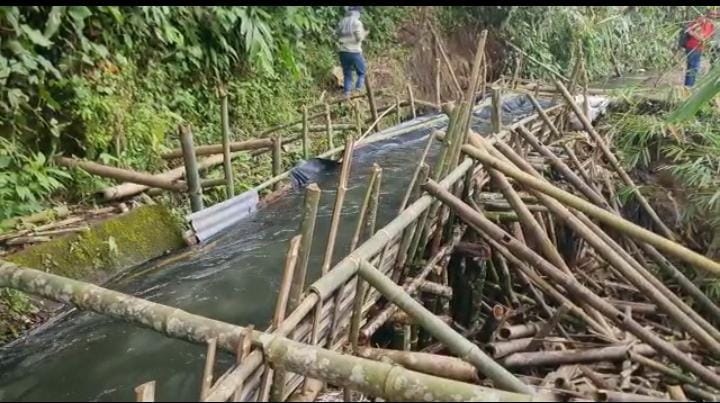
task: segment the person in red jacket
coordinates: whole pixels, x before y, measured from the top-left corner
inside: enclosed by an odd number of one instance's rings
[[[685,49],[687,57],[687,67],[685,79],[685,86],[689,87],[693,86],[699,71],[701,63],[701,57],[704,49],[715,34],[715,28],[710,16],[714,16],[714,12],[708,12],[707,14],[698,16],[698,18],[690,24],[686,32],[688,36],[685,42]]]

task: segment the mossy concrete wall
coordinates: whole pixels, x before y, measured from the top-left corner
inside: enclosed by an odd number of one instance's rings
[[[122,270],[139,264],[185,245],[180,226],[175,220],[168,209],[160,205],[147,205],[135,209],[127,213],[104,221],[91,227],[90,231],[64,236],[45,243],[36,245],[9,256],[7,260],[25,266],[76,279],[94,282],[101,282]]]

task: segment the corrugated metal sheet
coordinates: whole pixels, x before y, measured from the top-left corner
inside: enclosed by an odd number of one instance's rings
[[[200,211],[191,214],[186,217],[195,232],[199,242],[203,243],[218,233],[235,224],[255,211],[259,202],[259,193],[253,189],[244,193]]]

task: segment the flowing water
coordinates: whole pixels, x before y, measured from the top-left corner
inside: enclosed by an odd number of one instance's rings
[[[0,350],[0,401],[134,401],[133,387],[145,382],[156,380],[156,400],[175,401],[198,397],[206,347],[162,336],[153,331],[91,313],[72,311],[18,343]],[[113,289],[211,318],[241,325],[255,324],[257,329],[265,329],[272,314],[289,240],[297,233],[302,217],[303,191],[294,191],[262,208],[205,246],[146,263],[105,286]],[[374,162],[383,168],[378,224],[378,229],[394,217],[432,128],[425,128],[360,148],[355,152],[334,257],[336,262],[346,255]],[[335,196],[338,171],[317,173],[315,180],[323,191],[319,211],[309,269],[310,283],[318,277],[324,252]],[[504,105],[504,122],[510,122],[528,114],[531,110],[526,102],[510,98]],[[474,129],[480,133],[488,131],[489,107],[475,113]],[[217,367],[227,367],[234,358],[226,354],[219,354]],[[433,162],[440,148],[436,140],[428,158]]]

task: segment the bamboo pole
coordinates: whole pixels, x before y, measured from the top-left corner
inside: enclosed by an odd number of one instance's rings
[[[303,157],[305,160],[309,160],[309,126],[308,109],[306,105],[303,105],[303,109],[302,132],[302,145]]]
[[[720,263],[711,260],[674,242],[619,217],[580,198],[520,170],[474,147],[465,145],[462,150],[467,154],[494,168],[499,170],[521,183],[548,195],[563,203],[595,218],[609,226],[642,242],[646,242],[663,251],[694,266],[715,274],[720,274]]]
[[[478,383],[479,379],[475,367],[468,363],[458,358],[433,354],[418,352],[393,350],[367,347],[359,348],[358,356],[378,361],[388,359],[397,364],[409,369],[427,374],[453,379],[458,381],[472,383]]]
[[[202,189],[200,185],[200,179],[194,150],[192,134],[190,127],[182,124],[179,129],[179,133],[183,152],[188,192],[190,199],[192,212],[196,212],[203,209],[202,193]]]
[[[136,402],[155,402],[155,395],[156,381],[151,381],[140,385],[134,388],[136,398]]]
[[[436,57],[435,62],[435,98],[436,102],[434,103],[439,107],[438,112],[441,112],[440,105],[442,105],[441,95],[440,66],[440,59]]]
[[[555,84],[586,130],[594,140],[614,169],[626,185],[630,187],[645,211],[646,211],[666,238],[673,240],[676,238],[672,232],[662,221],[630,177],[610,150],[604,140],[595,130],[589,120],[576,104],[565,86],[559,81],[555,80]]]
[[[300,297],[304,290],[310,253],[313,241],[317,212],[321,194],[321,189],[314,183],[307,186],[304,205],[304,214],[301,226],[301,232],[302,236],[300,245],[298,266],[295,270],[291,289],[288,300],[291,312],[296,309],[300,302]]]
[[[329,271],[332,261],[336,238],[339,227],[342,208],[344,203],[345,194],[347,191],[347,184],[350,173],[350,169],[352,161],[354,142],[351,136],[346,139],[345,152],[343,159],[332,217],[331,222],[324,259],[321,269],[323,275]]]
[[[229,142],[228,146],[231,152],[245,151],[263,149],[269,149],[272,145],[272,140],[267,138],[260,139],[255,139],[233,142]],[[225,145],[224,142],[220,144],[214,144],[195,147],[195,156],[201,156],[217,154],[223,154],[225,149]],[[161,158],[166,159],[173,159],[183,157],[182,148],[177,148],[165,153],[161,154]]]
[[[180,192],[186,191],[187,187],[183,184],[147,173],[140,172],[108,166],[89,161],[85,161],[59,156],[54,158],[56,164],[67,167],[77,167],[89,173],[118,180],[175,191]]]
[[[416,110],[415,99],[413,91],[412,86],[409,82],[407,85],[408,96],[410,105],[410,107],[413,120],[417,118]]]
[[[201,383],[200,400],[204,400],[207,394],[213,383],[213,370],[215,361],[215,357],[217,348],[217,338],[213,338],[207,341],[207,350],[205,364],[202,378]]]
[[[696,379],[680,372],[652,359],[636,353],[630,350],[626,353],[628,358],[633,361],[677,380],[683,383],[689,384],[697,386],[698,384]]]
[[[715,402],[720,401],[720,394],[716,394],[715,392],[710,392],[692,385],[685,384],[681,386],[685,392],[690,395],[705,401],[711,401]]]
[[[282,138],[279,134],[273,138],[273,157],[272,155],[273,168],[272,172],[274,177],[280,175],[282,172]],[[280,182],[276,182],[274,185],[274,190],[278,190],[280,187]]]
[[[254,330],[254,325],[248,325],[246,328],[241,340],[238,344],[236,355],[236,367],[242,367],[251,351],[252,345],[252,333]],[[268,367],[263,374],[266,378],[261,384],[260,394],[265,401],[266,390],[269,389],[268,380],[272,378],[272,370]],[[242,381],[236,386],[232,401],[237,402],[241,402],[241,395],[245,378],[242,378]],[[220,383],[221,379],[218,379],[216,386]]]
[[[375,232],[378,213],[380,193],[381,189],[382,179],[382,168],[374,162],[373,166],[373,170],[378,172],[377,179],[374,184],[374,187],[372,192],[368,209],[369,211],[367,226],[367,232],[371,237]]]
[[[355,119],[356,128],[358,135],[358,141],[363,137],[362,122],[359,105],[357,101],[352,102]]]
[[[224,87],[220,87],[221,103],[221,119],[223,151],[223,164],[226,183],[226,198],[228,199],[234,197],[234,189],[232,165],[231,157],[230,140],[229,115],[228,106],[228,98],[227,93]]]
[[[366,217],[374,189],[375,183],[381,171],[381,168],[375,164],[373,167],[373,171],[370,177],[367,190],[358,217],[356,228],[351,241],[350,250],[354,250],[357,246],[366,223]]]
[[[369,78],[369,74],[366,74],[365,79],[365,83],[368,101],[370,108],[371,116],[373,121],[379,120],[378,116],[378,112],[375,100],[374,92],[373,91],[371,82]],[[375,131],[378,131],[376,126]]]
[[[377,128],[382,119],[392,111],[392,110],[397,108],[397,105],[393,105],[388,108],[379,115],[377,119],[373,121],[371,125],[366,129],[363,134],[359,121],[358,122],[358,131],[360,134],[357,140],[359,142],[370,134],[373,130],[377,131]]]
[[[502,99],[501,90],[498,86],[491,89],[492,103],[492,112],[491,119],[494,133],[499,133],[502,129]]]
[[[424,188],[450,206],[464,220],[499,243],[507,246],[510,251],[518,254],[521,258],[534,266],[578,299],[583,300],[620,327],[630,332],[641,340],[651,345],[687,370],[692,372],[709,384],[715,386],[720,385],[720,376],[709,370],[686,355],[679,350],[636,322],[632,317],[626,315],[582,285],[573,278],[567,276],[547,261],[478,213],[448,192],[438,187],[433,181],[429,181]]]
[[[402,123],[401,103],[400,98],[399,96],[396,96],[396,101],[395,105],[396,115],[397,124],[400,125],[398,124]]]
[[[328,149],[331,150],[335,147],[334,144],[333,126],[331,113],[330,110],[330,106],[327,104],[325,104],[326,124],[326,130],[328,146]]]
[[[459,97],[462,97],[462,89],[456,76],[449,59],[447,55],[441,40],[438,34],[433,25],[434,24],[429,24],[431,32],[435,40],[437,48],[447,68]]]
[[[474,344],[455,331],[416,301],[399,286],[393,282],[364,259],[359,266],[359,274],[391,302],[397,305],[416,320],[431,334],[446,345],[449,349],[476,367],[478,371],[494,381],[496,385],[507,390],[520,393],[533,393],[532,388],[522,382],[486,355]]]

